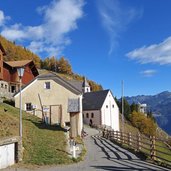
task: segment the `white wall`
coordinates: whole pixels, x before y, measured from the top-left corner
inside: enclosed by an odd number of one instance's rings
[[[102,120],[102,125],[111,126],[113,130],[114,129],[116,131],[118,130],[119,132],[119,109],[115,101],[113,96],[109,90],[109,93],[108,93],[103,105],[101,110]]]
[[[0,146],[0,169],[2,169],[12,165],[15,163],[15,144],[13,143],[11,144],[9,144]]]

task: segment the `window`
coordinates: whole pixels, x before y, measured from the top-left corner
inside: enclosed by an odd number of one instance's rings
[[[1,71],[1,66],[0,68],[0,73]]]
[[[1,83],[1,88],[3,88],[3,83]]]
[[[114,104],[113,103],[112,108],[114,108]]]
[[[91,113],[91,118],[94,118],[94,113]]]
[[[106,105],[106,108],[108,108],[108,105]]]
[[[44,87],[46,89],[50,89],[50,82],[45,82]]]
[[[83,115],[83,120],[84,118],[84,113]]]
[[[26,111],[31,111],[32,109],[32,104],[30,103],[26,103]]]
[[[5,89],[7,89],[7,85],[5,85]]]
[[[86,113],[86,117],[89,118],[89,113]]]

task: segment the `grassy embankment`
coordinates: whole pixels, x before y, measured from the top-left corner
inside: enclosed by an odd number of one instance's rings
[[[164,159],[169,160],[171,161],[171,151],[164,143],[165,142],[159,141],[161,142],[157,142],[156,146],[156,150],[166,153],[170,154],[170,155],[163,154],[158,152],[156,153],[157,155],[158,156]],[[133,136],[134,135],[138,135],[136,134],[140,133],[138,129],[132,126],[130,122],[126,121],[125,122],[124,127],[124,132],[128,133],[131,132]],[[169,135],[167,133],[160,129],[160,135],[157,131],[157,138],[162,139],[167,139],[165,138]],[[149,159],[150,159],[150,151],[146,149],[141,149],[141,153],[142,152],[149,155],[149,156],[146,156],[148,160]],[[160,160],[162,159],[157,159],[159,163],[168,164],[168,162],[164,161]],[[149,143],[150,144],[151,142],[145,138],[143,138],[142,141],[146,143]],[[149,149],[150,147],[150,145],[147,145],[144,144],[145,147]],[[129,148],[131,148],[127,145],[124,145],[124,147]],[[122,125],[121,118],[120,116],[120,125]],[[144,134],[143,137],[145,137]]]
[[[58,164],[68,164],[73,162],[73,160],[69,157],[67,152],[66,151],[66,141],[64,133],[62,129],[58,127],[44,125],[39,118],[36,117],[23,112],[23,137],[24,155],[23,164],[43,165]],[[19,110],[9,105],[5,104],[0,104],[0,138],[4,137],[15,136],[19,134]],[[3,110],[5,109],[6,111]]]

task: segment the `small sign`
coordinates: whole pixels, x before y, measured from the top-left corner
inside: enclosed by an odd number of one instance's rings
[[[43,107],[43,112],[49,112],[49,107]]]

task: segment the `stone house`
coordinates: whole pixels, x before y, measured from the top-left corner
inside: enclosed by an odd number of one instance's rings
[[[22,109],[40,118],[44,118],[46,119],[46,123],[53,124],[59,124],[63,126],[69,125],[70,123],[70,114],[68,111],[69,102],[70,102],[72,98],[72,101],[76,101],[78,102],[77,107],[78,105],[77,110],[74,109],[70,111],[76,114],[76,118],[78,122],[77,125],[77,135],[81,135],[82,125],[82,93],[68,82],[55,74],[51,73],[47,73],[47,74],[40,75],[38,76],[34,79],[29,84],[22,88],[21,94],[22,96]],[[14,95],[15,103],[15,107],[19,108],[20,103],[19,98],[20,100],[19,91],[18,93]]]

